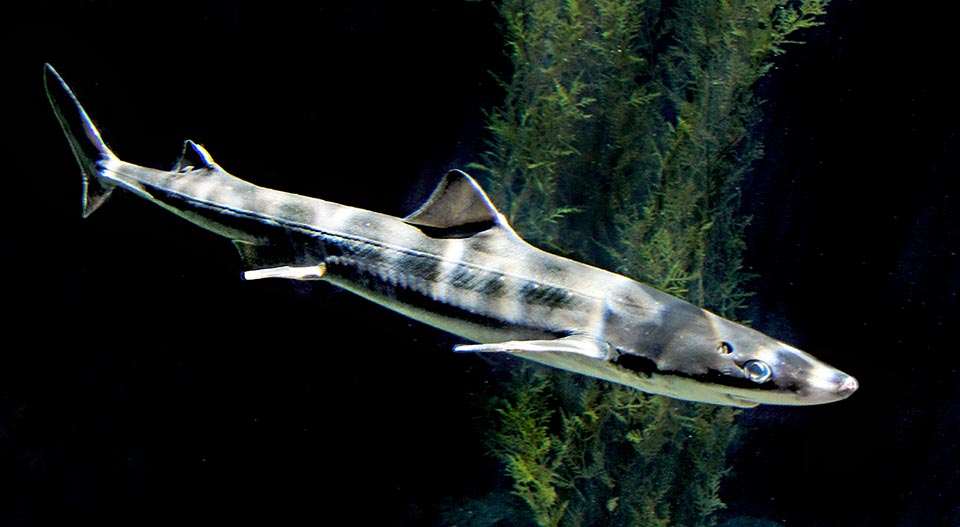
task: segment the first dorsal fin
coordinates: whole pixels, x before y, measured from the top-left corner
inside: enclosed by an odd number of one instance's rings
[[[172,169],[173,172],[184,172],[201,169],[210,169],[214,167],[215,163],[211,155],[207,152],[205,148],[191,140],[184,141],[184,143],[182,155]]]
[[[500,223],[498,212],[476,181],[467,174],[459,170],[452,170],[446,174],[429,198],[419,209],[405,218],[404,222],[422,228],[457,231],[479,231]]]

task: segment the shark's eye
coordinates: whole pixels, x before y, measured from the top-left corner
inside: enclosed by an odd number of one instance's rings
[[[765,362],[758,360],[750,360],[743,366],[743,370],[748,379],[759,384],[765,382],[771,378],[773,374],[772,368]]]
[[[733,346],[729,343],[724,341],[719,344],[717,348],[717,352],[722,355],[730,355],[733,351]]]

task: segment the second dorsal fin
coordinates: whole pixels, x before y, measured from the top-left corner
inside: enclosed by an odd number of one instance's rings
[[[467,174],[459,170],[452,170],[446,174],[426,202],[416,211],[404,218],[404,222],[422,228],[456,231],[479,231],[500,223],[498,212],[478,184]]]
[[[207,152],[205,148],[191,140],[184,141],[183,153],[173,168],[172,172],[186,172],[191,170],[208,169],[215,167],[215,163],[211,155]]]

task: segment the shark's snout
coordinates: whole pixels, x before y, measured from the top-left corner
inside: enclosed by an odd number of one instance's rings
[[[859,382],[852,376],[821,363],[807,378],[807,388],[799,393],[798,404],[811,405],[828,403],[843,400],[849,397],[859,388]]]
[[[859,388],[859,383],[854,377],[846,374],[840,374],[844,377],[839,381],[838,386],[836,391],[838,396],[842,399],[847,398]]]

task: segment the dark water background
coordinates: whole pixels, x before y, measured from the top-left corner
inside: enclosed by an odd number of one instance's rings
[[[262,523],[325,524],[338,515],[385,525],[431,525],[438,504],[481,495],[504,484],[497,463],[484,456],[482,394],[512,363],[451,354],[453,339],[327,286],[239,282],[240,263],[229,243],[126,195],[81,223],[78,171],[42,93],[41,64],[51,61],[73,87],[118,156],[146,166],[172,166],[184,138],[202,142],[226,170],[261,185],[399,215],[412,211],[444,171],[476,160],[483,147],[483,109],[496,105],[500,94],[488,71],[506,74],[495,12],[487,2],[355,2],[331,8],[206,1],[130,5],[118,2],[43,2],[4,10],[2,41],[4,232],[0,240],[4,341],[0,350],[0,488],[0,525]],[[802,347],[860,378],[862,390],[846,402],[814,408],[761,408],[741,414],[746,433],[722,493],[731,513],[767,518],[791,526],[960,525],[960,390],[956,336],[960,262],[957,153],[958,105],[951,77],[956,61],[955,3],[930,1],[922,6],[835,0],[824,26],[803,35],[809,43],[789,50],[762,87],[768,119],[767,156],[744,186],[746,211],[755,217],[748,237],[750,266],[760,275],[750,316],[756,327]]]

